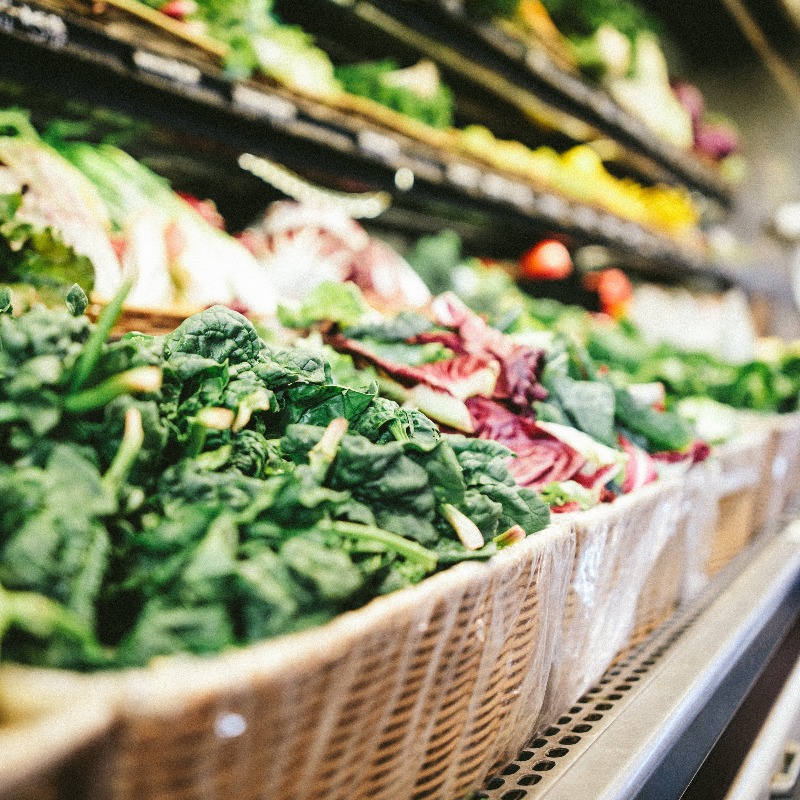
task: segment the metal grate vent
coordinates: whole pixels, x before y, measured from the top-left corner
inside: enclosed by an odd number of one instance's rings
[[[678,613],[666,622],[647,639],[628,653],[617,663],[565,713],[533,738],[514,761],[487,780],[482,791],[475,794],[472,800],[529,800],[544,795],[570,766],[625,708],[655,677],[661,661],[672,646],[692,624],[703,609],[693,605]]]

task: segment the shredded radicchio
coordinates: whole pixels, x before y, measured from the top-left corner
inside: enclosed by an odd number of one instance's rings
[[[568,513],[575,512],[583,510],[580,505],[577,501],[570,501],[560,505],[555,505],[551,506],[551,513]]]
[[[622,486],[623,493],[627,494],[656,480],[658,476],[654,459],[646,451],[634,444],[623,436],[619,435],[618,440],[623,450],[629,456],[626,468],[625,476]]]
[[[465,354],[458,355],[453,358],[416,366],[409,366],[380,357],[367,346],[354,339],[349,339],[340,333],[329,337],[329,343],[337,350],[362,358],[380,369],[392,378],[405,385],[410,386],[422,383],[439,390],[449,393],[454,382],[461,380],[490,365],[490,362],[475,355]]]

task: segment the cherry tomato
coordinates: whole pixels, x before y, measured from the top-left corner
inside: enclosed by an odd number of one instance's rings
[[[633,293],[632,285],[628,277],[621,269],[611,268],[587,274],[583,280],[584,285],[589,289],[598,293],[603,311],[615,318],[623,317]]]
[[[198,6],[196,0],[167,0],[159,9],[161,12],[170,17],[178,20],[182,20],[198,11]]]
[[[565,245],[556,240],[546,240],[539,243],[526,252],[520,259],[520,269],[523,276],[532,279],[555,280],[566,278],[572,271],[573,267],[569,252]]]

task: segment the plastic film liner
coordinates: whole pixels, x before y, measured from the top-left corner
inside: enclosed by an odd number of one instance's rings
[[[491,768],[516,754],[532,733],[544,699],[547,678],[563,617],[569,575],[575,552],[575,534],[572,525],[563,522],[501,552],[487,564],[462,563],[409,589],[379,599],[316,630],[288,636],[209,659],[176,656],[120,676],[122,719],[115,756],[109,766],[108,797],[115,799],[276,798],[283,800],[415,798],[461,798],[479,786]]]
[[[647,578],[669,539],[674,534],[682,508],[683,478],[659,480],[632,494],[618,498],[614,503],[571,516],[576,529],[576,552],[571,572],[561,635],[548,684],[544,710],[544,722],[553,720],[571,706],[604,672],[617,654],[629,644],[635,623],[637,606]]]
[[[692,600],[708,581],[705,568],[717,519],[721,475],[720,462],[712,457],[689,468],[681,479],[680,508],[674,528],[667,532],[667,538],[661,551],[647,576],[637,603],[633,631],[628,647],[635,646],[672,614],[682,602]]]
[[[679,599],[684,603],[692,602],[707,584],[709,577],[706,567],[711,551],[719,516],[719,503],[722,490],[722,465],[719,459],[712,455],[709,459],[693,467],[686,476],[682,507],[682,516],[679,526],[685,546],[686,563]]]
[[[756,496],[753,528],[757,532],[776,530],[784,513],[797,496],[800,485],[800,413],[796,412],[782,415],[775,414],[757,417],[754,423],[768,427],[769,438],[761,485]]]
[[[754,532],[756,503],[763,482],[772,432],[765,426],[757,426],[714,449],[714,456],[719,460],[721,471],[718,517],[706,565],[707,574],[713,575],[729,563],[733,557],[743,550]]]

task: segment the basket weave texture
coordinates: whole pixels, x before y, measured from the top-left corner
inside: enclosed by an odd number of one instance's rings
[[[755,427],[715,449],[715,456],[719,459],[721,470],[721,480],[718,518],[706,564],[707,574],[713,575],[727,565],[747,544],[755,531],[756,517],[756,503],[764,481],[772,434],[769,428],[763,425]]]
[[[324,798],[328,799],[461,798],[479,786],[492,767],[514,756],[532,733],[544,699],[546,680],[557,642],[576,543],[573,526],[561,523],[503,552],[486,565],[461,564],[410,589],[378,600],[315,631],[290,636],[209,659],[177,657],[120,675],[118,688],[123,719],[109,773],[108,797],[169,800],[197,798]]]
[[[632,494],[619,498],[611,505],[598,507],[586,513],[569,515],[576,529],[576,552],[571,571],[565,614],[561,624],[561,635],[549,679],[543,717],[545,721],[554,719],[571,706],[603,673],[619,652],[628,646],[634,627],[637,607],[648,576],[675,529],[681,513],[684,480],[677,478],[658,481]]]
[[[718,459],[710,458],[691,467],[682,479],[682,488],[679,514],[674,528],[669,532],[663,548],[646,578],[637,604],[633,632],[628,647],[634,647],[672,614],[681,602],[692,600],[707,582],[705,565],[716,523],[718,502],[721,485],[721,469]]]

